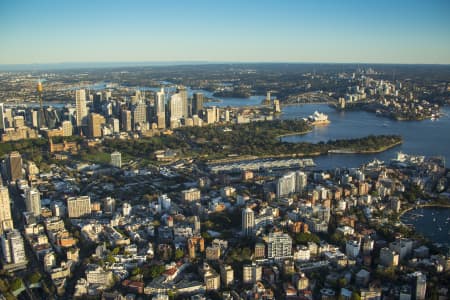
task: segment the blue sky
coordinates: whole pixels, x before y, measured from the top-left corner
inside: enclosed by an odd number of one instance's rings
[[[450,0],[425,1],[405,0],[333,0],[327,1],[315,0],[239,0],[218,1],[214,0],[141,0],[108,0],[65,0],[15,1],[0,0],[0,64],[13,64],[79,62],[177,61],[262,62],[352,62],[387,63],[450,63]]]

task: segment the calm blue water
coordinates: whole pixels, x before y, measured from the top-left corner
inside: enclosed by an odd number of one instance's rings
[[[418,232],[425,236],[434,242],[439,243],[450,245],[450,208],[430,207],[425,208],[421,208],[407,212],[401,218],[402,222],[406,224],[412,224]]]
[[[376,135],[383,134],[397,134],[402,136],[404,140],[403,144],[382,153],[372,154],[337,154],[321,156],[314,159],[319,169],[330,169],[338,167],[357,167],[366,162],[375,158],[386,161],[390,160],[400,151],[409,154],[413,154],[429,156],[444,156],[448,162],[450,158],[450,137],[449,133],[450,127],[450,108],[446,107],[441,110],[445,115],[436,121],[427,120],[421,121],[396,121],[370,113],[362,111],[343,112],[339,112],[325,104],[308,104],[306,105],[299,105],[287,106],[283,108],[282,119],[303,118],[313,113],[317,110],[328,115],[331,122],[328,126],[316,126],[311,133],[305,135],[289,136],[283,138],[283,141],[292,142],[314,142],[327,141],[331,139],[346,139],[366,136],[372,134]]]

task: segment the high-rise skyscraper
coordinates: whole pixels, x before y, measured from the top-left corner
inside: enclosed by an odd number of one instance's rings
[[[414,298],[412,299],[419,300],[424,300],[426,296],[427,280],[426,275],[420,272],[416,272],[414,273],[415,281],[413,286],[414,294]]]
[[[73,132],[73,129],[72,122],[68,120],[64,121],[63,120],[61,127],[62,125],[63,132],[63,136],[72,136]]]
[[[209,106],[206,110],[206,123],[209,124],[213,124],[218,121],[217,116],[217,108],[214,106],[210,107]]]
[[[178,120],[182,118],[183,118],[183,97],[178,93],[174,94],[173,94],[170,99],[170,120]]]
[[[17,229],[13,229],[5,232],[2,237],[1,240],[2,251],[5,262],[9,264],[26,264],[27,260],[24,247],[24,242],[22,237],[20,233]]]
[[[26,207],[27,211],[31,213],[35,216],[39,216],[41,213],[41,207],[40,192],[35,188],[33,187],[26,190]]]
[[[105,125],[105,119],[102,115],[95,113],[90,113],[88,117],[88,136],[94,138],[101,137],[102,135],[102,130],[101,128],[104,123]]]
[[[102,94],[101,92],[97,92],[97,93],[93,95],[93,108],[94,112],[99,113],[101,113],[102,107]]]
[[[242,212],[242,231],[245,236],[249,236],[253,235],[253,233],[255,225],[255,218],[253,210],[251,208],[247,207]]]
[[[166,125],[165,118],[165,97],[164,90],[162,87],[160,91],[156,93],[155,107],[157,123],[158,128],[163,129],[164,129]]]
[[[301,171],[296,171],[295,187],[296,191],[296,192],[300,192],[304,190],[307,184],[307,174]]]
[[[12,109],[10,108],[4,108],[3,113],[3,121],[4,119],[5,128],[8,128],[13,126],[13,120]]]
[[[3,103],[0,103],[0,133],[4,132],[5,126],[4,107],[2,106],[4,106]]]
[[[77,127],[85,126],[87,122],[87,117],[88,113],[86,103],[86,94],[84,89],[79,89],[81,90],[76,90],[76,95],[75,93],[76,99],[76,123]]]
[[[133,129],[136,130],[136,129],[140,124],[141,126],[144,125],[147,121],[147,104],[143,102],[138,102],[132,109],[133,125]]]
[[[278,179],[277,184],[276,193],[278,198],[285,196],[287,196],[290,194],[295,192],[296,188],[296,176],[294,172],[290,172]]]
[[[131,131],[131,111],[129,110],[122,110],[121,115],[121,120],[122,130],[125,131]]]
[[[193,94],[192,107],[192,115],[198,115],[200,116],[203,110],[204,99],[204,95],[201,93],[195,93]]]
[[[35,128],[39,128],[39,111],[37,110],[32,110],[30,113],[32,127]]]
[[[178,86],[177,93],[180,95],[181,99],[181,109],[182,113],[181,114],[181,118],[187,118],[189,117],[188,108],[188,94],[186,89],[184,86],[180,86],[179,88]]]
[[[13,229],[13,223],[11,214],[11,210],[9,192],[8,188],[3,186],[0,186],[0,234],[3,234],[3,232],[9,229]]]
[[[6,162],[7,162],[7,167],[8,179],[12,182],[17,180],[18,179],[22,179],[22,158],[20,153],[16,151],[12,151],[9,155]]]

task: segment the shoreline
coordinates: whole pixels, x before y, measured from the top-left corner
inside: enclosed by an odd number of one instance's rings
[[[419,209],[419,208],[434,207],[445,208],[449,208],[450,210],[450,204],[429,203],[428,203],[426,204],[421,204],[411,207],[408,208],[399,213],[398,219],[404,226],[404,224],[400,219],[404,214],[412,210]]]
[[[289,133],[278,135],[277,134],[276,138],[281,139],[282,137],[293,136],[300,135],[304,135],[312,132],[314,130],[312,129],[309,130],[301,132],[295,132]]]
[[[328,154],[375,154],[383,152],[402,144],[403,142],[404,141],[401,141],[385,146],[379,149],[373,150],[354,150],[348,149],[350,150],[342,149],[334,149],[328,150]]]
[[[209,164],[224,163],[236,162],[244,160],[270,159],[291,158],[314,158],[319,156],[323,156],[333,154],[370,154],[381,153],[397,146],[403,143],[403,140],[400,141],[375,150],[352,150],[332,149],[325,152],[299,153],[272,154],[264,155],[245,155],[237,157],[229,157],[219,159],[215,159],[205,162]],[[276,137],[280,139],[285,136],[292,136],[299,135],[299,133],[291,133],[282,135]],[[305,134],[311,131],[309,131],[302,133]]]

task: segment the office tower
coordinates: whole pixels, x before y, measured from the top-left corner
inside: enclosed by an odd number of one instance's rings
[[[13,127],[12,126],[12,122],[13,118],[12,113],[12,109],[8,108],[4,108],[4,116],[5,128]]]
[[[35,163],[31,161],[29,161],[27,165],[27,167],[26,172],[29,177],[33,178],[37,175],[39,174],[39,169]]]
[[[426,275],[420,272],[414,272],[415,280],[413,287],[415,300],[424,300],[426,295],[427,281]]]
[[[263,104],[266,105],[270,105],[271,101],[271,92],[269,91],[267,91],[266,97]]]
[[[90,214],[91,212],[91,206],[90,197],[88,196],[81,196],[79,197],[71,197],[67,199],[67,203],[68,213],[69,218],[77,218],[86,216]]]
[[[192,107],[192,115],[201,115],[201,114],[203,110],[204,99],[204,95],[201,93],[195,93],[193,94]]]
[[[24,242],[22,237],[20,233],[17,229],[13,229],[5,232],[2,236],[1,242],[3,257],[6,263],[11,264],[26,264],[27,262],[24,246]]]
[[[280,232],[276,232],[274,233],[270,233],[267,239],[267,256],[269,259],[271,258],[276,260],[290,258],[292,255],[292,239],[288,234]]]
[[[76,123],[77,127],[85,126],[87,122],[87,117],[88,113],[86,103],[86,94],[84,89],[79,89],[81,90],[76,90],[76,95],[75,93],[76,99]]]
[[[73,129],[72,122],[67,120],[62,122],[63,136],[72,136],[73,132]]]
[[[13,122],[14,128],[17,128],[25,126],[25,121],[24,117],[20,115],[21,116],[16,116],[13,118]]]
[[[103,107],[102,105],[102,110],[103,114],[107,116],[108,117],[112,116],[113,114],[113,110],[114,106],[113,103],[110,102],[106,103]]]
[[[105,119],[102,115],[95,113],[90,113],[88,119],[88,136],[92,138],[102,137],[102,132],[101,128],[104,123],[105,125]]]
[[[245,236],[252,236],[253,234],[255,223],[255,218],[253,210],[251,208],[247,207],[242,212],[242,231]]]
[[[133,124],[133,129],[136,130],[136,129],[140,124],[141,126],[147,122],[147,106],[145,103],[141,102],[139,102],[139,103],[134,106],[133,106],[132,110]]]
[[[49,129],[55,129],[57,124],[60,123],[59,116],[53,108],[49,107],[43,110],[44,113],[45,127]],[[41,128],[44,126],[40,125]]]
[[[47,115],[47,111],[44,110],[43,103],[43,96],[42,98],[43,91],[43,87],[41,81],[39,80],[36,88],[38,95],[38,96],[40,107],[37,113],[37,119],[39,128],[48,128]]]
[[[227,110],[225,110],[225,114],[224,119],[225,122],[229,122],[230,120],[230,112],[227,108]]]
[[[12,182],[17,180],[18,179],[22,179],[22,158],[19,152],[15,151],[14,151],[9,154],[9,155],[6,162],[7,162],[7,166],[8,180]]]
[[[121,117],[122,130],[125,131],[131,131],[131,111],[127,110],[122,110]]]
[[[296,192],[302,192],[305,188],[307,184],[307,174],[301,171],[296,171],[295,176],[296,174],[295,184],[295,188]]]
[[[136,90],[134,96],[131,96],[131,101],[129,102],[133,105],[135,105],[142,102],[143,98],[140,90]]]
[[[296,176],[294,172],[290,172],[278,179],[277,184],[276,193],[278,198],[285,196],[287,196],[290,194],[295,192],[296,186]]]
[[[218,121],[217,118],[217,110],[215,106],[214,106],[206,109],[206,123],[209,124],[213,124]]]
[[[35,188],[33,187],[26,190],[26,195],[25,193],[26,199],[26,207],[27,211],[31,213],[35,216],[39,216],[41,213],[41,205],[40,192]]]
[[[165,118],[165,97],[164,90],[162,87],[160,91],[156,93],[156,99],[155,104],[156,112],[157,124],[159,129],[164,129],[166,125]]]
[[[121,168],[122,162],[121,157],[121,153],[117,151],[116,151],[112,153],[111,154],[111,165],[118,168]]]
[[[108,120],[108,124],[111,128],[114,134],[115,133],[119,133],[120,131],[120,124],[119,119],[115,118],[111,118]]]
[[[32,110],[31,113],[31,123],[33,128],[39,128],[39,112],[36,110]]]
[[[94,112],[99,113],[101,113],[102,109],[102,94],[101,92],[97,92],[97,93],[93,95],[93,108]]]
[[[13,223],[11,214],[11,210],[9,192],[8,188],[3,186],[0,186],[0,234],[3,234],[3,232],[9,229],[13,229]]]
[[[180,95],[181,99],[181,109],[182,113],[181,114],[181,118],[187,118],[189,117],[188,108],[188,94],[186,89],[184,86],[180,86],[179,88],[178,86],[177,93]]]
[[[6,129],[5,124],[4,107],[4,104],[2,103],[0,103],[0,133],[4,132],[5,127]]]
[[[170,120],[178,120],[182,118],[183,116],[183,100],[182,96],[178,93],[174,94],[173,94],[170,99],[170,106],[169,104],[170,110]]]

